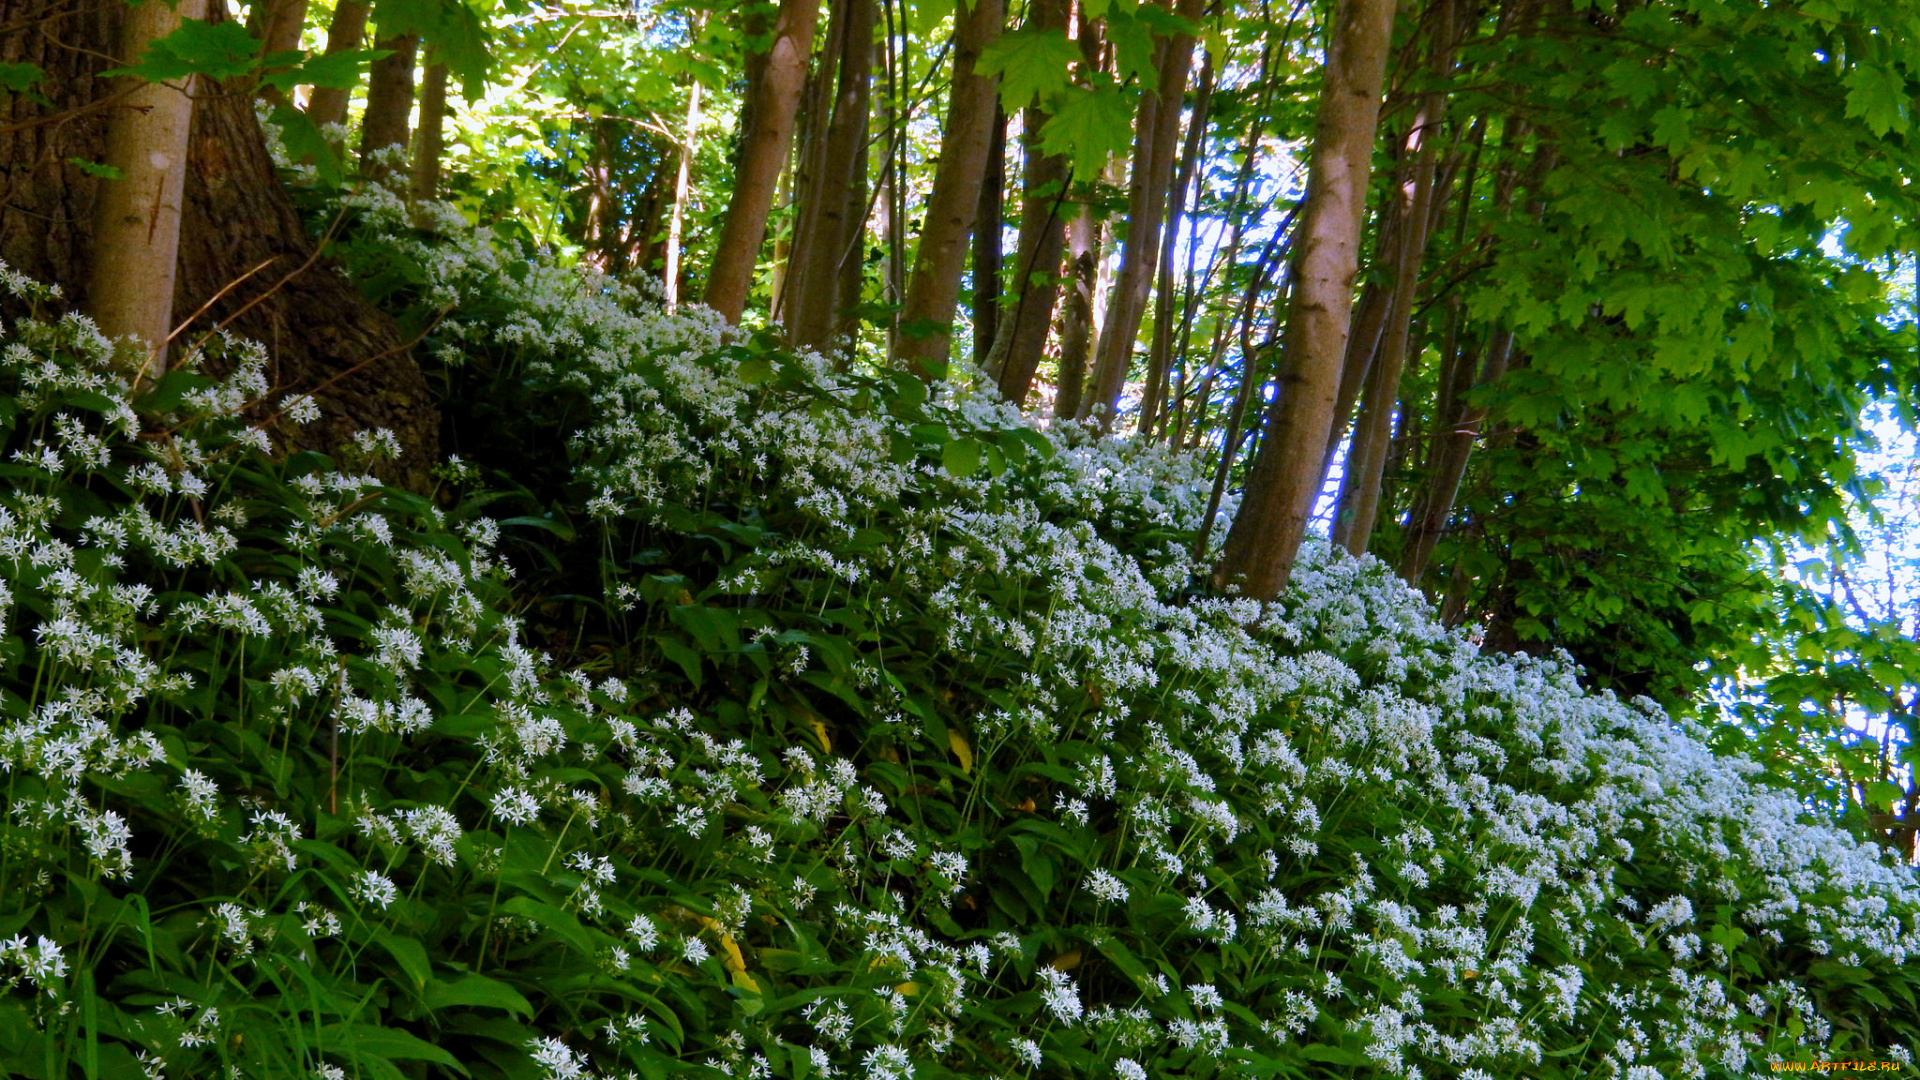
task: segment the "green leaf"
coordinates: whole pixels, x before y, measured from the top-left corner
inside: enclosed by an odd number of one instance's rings
[[[390,54],[389,50],[352,49],[326,53],[310,57],[296,66],[286,68],[263,77],[263,84],[273,86],[287,92],[300,85],[341,89],[351,89],[359,84],[363,67]]]
[[[436,1010],[465,1007],[470,1008],[496,1008],[530,1018],[533,1014],[533,1007],[524,996],[507,984],[479,974],[468,974],[450,982],[433,982],[422,998],[427,1009]]]
[[[98,178],[112,180],[119,180],[124,178],[123,172],[117,168],[78,157],[68,157],[67,163],[79,169],[84,173]]]
[[[1110,157],[1127,152],[1132,140],[1133,98],[1108,78],[1103,78],[1090,88],[1073,87],[1063,96],[1061,104],[1041,131],[1041,143],[1044,153],[1069,156],[1075,182],[1086,183],[1097,179]]]
[[[295,161],[311,161],[322,181],[331,184],[340,184],[344,179],[344,169],[331,144],[327,141],[313,122],[304,112],[286,105],[280,105],[271,112],[267,120],[280,129],[282,143]]]
[[[381,930],[375,935],[375,939],[393,958],[412,983],[412,989],[417,993],[424,991],[432,979],[432,965],[424,946],[416,940],[401,937],[389,931]]]
[[[449,1068],[463,1075],[468,1075],[466,1068],[448,1051],[404,1031],[368,1024],[334,1023],[321,1029],[321,1041],[326,1051],[357,1059],[426,1061]]]
[[[947,472],[959,478],[965,478],[977,471],[982,461],[982,444],[977,440],[969,438],[950,441],[942,448],[942,463]]]
[[[738,370],[738,376],[743,383],[750,386],[761,386],[773,379],[774,371],[772,361],[764,357],[756,357],[742,363]]]
[[[1004,109],[1010,113],[1037,102],[1043,107],[1071,83],[1071,68],[1081,59],[1078,47],[1061,30],[1024,28],[1003,35],[982,52],[975,69],[980,75],[1000,75],[999,89]]]
[[[29,63],[0,62],[0,92],[13,93],[25,93],[45,79],[45,72],[39,66]]]
[[[1848,89],[1845,115],[1863,119],[1876,138],[1886,136],[1889,131],[1906,132],[1909,123],[1908,96],[1904,80],[1898,71],[1889,66],[1862,64],[1849,73],[1843,81]]]
[[[130,67],[113,69],[103,73],[103,77],[130,76],[152,82],[174,81],[196,73],[220,81],[253,71],[260,63],[260,42],[249,33],[241,23],[231,21],[213,24],[189,18],[166,37],[149,43],[140,63]]]

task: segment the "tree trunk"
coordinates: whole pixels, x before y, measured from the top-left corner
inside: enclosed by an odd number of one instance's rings
[[[1436,90],[1425,94],[1409,127],[1402,155],[1411,164],[1410,176],[1400,177],[1394,195],[1400,202],[1398,246],[1394,252],[1394,286],[1386,326],[1355,434],[1335,518],[1334,542],[1343,544],[1355,558],[1365,553],[1379,514],[1383,482],[1390,452],[1401,377],[1407,362],[1414,305],[1428,241],[1437,218],[1432,212],[1437,140],[1445,106],[1445,92]],[[1430,9],[1429,61],[1435,75],[1442,77],[1451,64],[1453,16],[1451,0],[1437,0]]]
[[[709,273],[704,301],[728,322],[737,324],[744,310],[779,180],[789,156],[797,107],[804,92],[813,35],[819,12],[819,0],[781,0],[767,52],[751,58],[742,145],[727,212]]]
[[[975,65],[982,51],[998,39],[1004,16],[1002,0],[977,0],[958,17],[953,54],[953,76],[935,176],[901,314],[901,330],[897,340],[897,359],[920,379],[945,378],[954,310],[957,304],[963,253],[973,230],[997,106],[996,78],[976,74]]]
[[[291,393],[310,392],[322,406],[323,420],[280,435],[294,447],[334,451],[357,430],[387,427],[402,441],[403,458],[388,476],[424,490],[437,455],[438,418],[425,381],[393,321],[374,308],[317,250],[273,167],[250,99],[238,88],[211,88],[195,110],[190,130],[173,303],[177,324],[195,316],[177,342],[184,348],[218,326],[265,345],[274,402]],[[28,27],[5,43],[7,58],[43,64],[60,99],[45,109],[15,95],[7,108],[9,122],[33,125],[0,137],[0,257],[22,272],[61,285],[74,308],[90,307],[88,282],[102,255],[91,228],[102,183],[67,163],[70,158],[99,161],[105,146],[106,110],[70,115],[103,103],[112,90],[97,74],[108,67],[127,7],[65,0],[50,9],[40,0],[0,0],[0,23]],[[213,4],[207,18],[214,23],[225,17],[224,4]],[[69,113],[65,123],[35,123]]]
[[[819,224],[821,199],[843,196],[822,192],[821,176],[826,167],[827,137],[836,91],[836,81],[845,35],[844,8],[849,0],[836,0],[828,10],[827,37],[808,75],[800,109],[791,164],[791,212],[785,237],[775,237],[775,276],[771,314],[774,321],[786,324],[790,319]]]
[[[1117,278],[1100,339],[1091,392],[1080,408],[1084,416],[1097,415],[1102,430],[1111,430],[1132,361],[1134,347],[1157,266],[1162,222],[1172,177],[1174,151],[1179,142],[1183,102],[1194,42],[1190,35],[1179,34],[1158,43],[1157,84],[1152,92],[1142,97],[1137,118],[1129,192],[1126,235]],[[1202,6],[1199,0],[1179,0],[1176,13],[1189,20],[1198,20]]]
[[[1003,266],[1002,233],[1004,228],[1005,142],[1007,119],[1003,111],[996,107],[973,231],[971,276],[972,280],[973,362],[983,368],[989,363],[1000,314],[1001,276]]]
[[[837,82],[811,183],[797,223],[793,258],[786,290],[791,300],[783,314],[791,344],[822,349],[849,325],[838,313],[844,306],[844,264],[857,258],[865,217],[866,125],[870,97],[875,0],[837,0],[832,16],[837,23]],[[819,78],[826,80],[830,73],[823,68]]]
[[[702,87],[698,79],[690,79],[688,105],[683,136],[677,152],[676,178],[666,240],[663,273],[664,298],[667,310],[672,313],[679,305],[683,226],[690,190],[690,168],[697,149],[697,133],[700,117]]]
[[[587,208],[580,238],[584,262],[602,273],[612,273],[614,256],[619,247],[618,203],[613,183],[613,160],[611,122],[603,118],[592,122],[592,148],[586,170],[587,192]]]
[[[300,49],[309,0],[269,0],[252,6],[249,16],[248,28],[262,43],[260,55],[265,57]],[[287,104],[287,98],[279,88],[262,85],[257,92],[273,105]]]
[[[1203,63],[1201,77],[1168,212],[1164,239],[1160,242],[1155,325],[1139,425],[1142,435],[1151,435],[1167,397],[1167,385],[1173,366],[1174,349],[1173,334],[1175,299],[1173,260],[1204,140],[1214,79],[1213,61],[1210,53]]]
[[[1022,115],[1023,199],[1014,281],[1017,297],[998,326],[989,365],[1004,400],[1023,407],[1042,357],[1059,294],[1066,219],[1062,211],[1068,182],[1068,159],[1063,155],[1048,155],[1041,151],[1039,133],[1051,117],[1038,107],[1028,107]],[[1064,27],[1067,13],[1065,0],[1038,0],[1029,8],[1028,25],[1043,32]]]
[[[247,29],[262,41],[261,55],[265,56],[300,49],[309,0],[269,0],[252,8]]]
[[[403,33],[380,40],[376,48],[390,52],[389,56],[372,62],[366,106],[362,121],[362,136],[359,150],[363,174],[374,180],[385,180],[396,168],[404,165],[414,102],[414,70],[419,37],[413,33]]]
[[[1100,231],[1091,206],[1082,205],[1065,230],[1068,284],[1062,315],[1060,351],[1060,368],[1054,403],[1054,416],[1060,419],[1077,418],[1084,395],[1084,385],[1095,331],[1094,308],[1101,242]]]
[[[1267,431],[1249,477],[1244,498],[1212,580],[1216,588],[1236,587],[1241,593],[1268,602],[1284,587],[1305,531],[1319,479],[1347,338],[1358,249],[1381,99],[1381,85],[1396,6],[1394,0],[1341,0],[1332,23],[1288,309],[1285,370],[1266,420]]]
[[[325,53],[329,55],[362,47],[371,7],[370,0],[337,0],[329,30]],[[306,113],[315,125],[324,129],[329,125],[345,125],[352,88],[315,87],[309,99]]]
[[[438,196],[441,184],[448,77],[447,65],[436,57],[436,49],[430,48],[420,95],[420,120],[413,161],[410,188],[411,197],[416,200],[432,200]]]
[[[112,339],[130,338],[138,349],[140,378],[157,378],[165,372],[172,325],[175,276],[196,76],[173,83],[148,83],[133,77],[118,80],[125,107],[115,111],[107,129],[105,164],[122,174],[100,188],[94,224],[95,263],[88,293],[90,311],[102,333]],[[136,63],[152,42],[168,36],[186,21],[204,18],[206,0],[181,0],[177,9],[154,1],[132,9],[124,17],[118,51],[125,64]]]

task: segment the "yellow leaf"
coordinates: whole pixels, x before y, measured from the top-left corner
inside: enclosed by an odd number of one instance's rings
[[[956,730],[948,728],[948,740],[950,748],[954,755],[959,761],[964,772],[970,774],[973,763],[973,757],[972,752],[965,738]]]

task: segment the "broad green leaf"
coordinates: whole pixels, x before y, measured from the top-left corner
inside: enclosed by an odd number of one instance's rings
[[[1076,182],[1085,183],[1097,179],[1110,157],[1127,152],[1132,140],[1134,96],[1124,91],[1109,78],[1101,78],[1092,88],[1072,87],[1062,96],[1062,102],[1041,131],[1042,148],[1047,154],[1068,155]]]
[[[13,93],[21,93],[29,91],[36,85],[45,79],[45,71],[38,66],[30,63],[0,62],[0,92]]]
[[[505,983],[479,974],[466,974],[450,982],[433,982],[422,997],[426,1008],[433,1010],[463,1007],[472,1008],[496,1008],[527,1017],[533,1016],[533,1007],[517,990]]]
[[[1000,76],[999,90],[1004,109],[1011,113],[1038,102],[1043,107],[1071,83],[1071,68],[1081,59],[1078,46],[1060,30],[1023,28],[1003,35],[983,51],[976,67],[977,73]]]
[[[231,78],[253,70],[260,64],[260,42],[249,33],[243,24],[233,21],[211,24],[195,19],[188,19],[166,37],[149,43],[139,64],[104,72],[103,77],[131,76],[153,82],[174,81],[196,73],[215,79]]]
[[[947,472],[959,478],[969,477],[978,469],[982,460],[982,444],[975,439],[966,438],[949,441],[942,449],[942,463]]]
[[[334,1023],[321,1029],[321,1043],[326,1051],[354,1058],[425,1061],[444,1066],[464,1075],[468,1074],[466,1068],[448,1051],[404,1031],[365,1023]]]

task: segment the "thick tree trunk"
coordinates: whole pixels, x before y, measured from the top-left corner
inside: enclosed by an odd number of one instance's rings
[[[953,73],[938,162],[902,310],[896,347],[897,360],[922,379],[945,378],[953,323],[964,254],[975,224],[980,189],[992,140],[992,125],[997,112],[997,78],[975,74],[975,65],[981,53],[998,38],[1004,21],[1003,0],[974,0],[973,6],[958,16],[953,53]]]
[[[1267,417],[1265,436],[1251,472],[1243,501],[1212,579],[1217,588],[1236,587],[1241,593],[1264,601],[1273,599],[1286,584],[1311,512],[1346,346],[1359,243],[1381,100],[1381,85],[1396,6],[1395,0],[1340,0],[1332,23],[1289,302],[1284,373]]]
[[[366,0],[337,0],[329,30],[325,52],[329,55],[361,47],[372,5]],[[352,88],[316,87],[312,92],[307,108],[308,117],[319,127],[345,124]]]
[[[704,301],[730,323],[738,323],[744,310],[775,195],[791,146],[796,111],[804,90],[813,34],[819,13],[819,0],[781,0],[767,53],[751,58],[742,147],[725,219],[709,273]]]
[[[1005,139],[1007,119],[1003,111],[996,108],[980,191],[972,242],[971,278],[973,287],[971,308],[973,337],[972,360],[983,369],[989,362],[1000,316],[1001,276],[1003,267],[1002,232],[1004,227]]]
[[[176,325],[197,314],[175,345],[183,349],[217,326],[266,346],[274,402],[284,394],[308,392],[322,405],[322,421],[281,435],[295,447],[333,451],[358,430],[382,427],[395,431],[404,457],[390,476],[423,489],[436,458],[438,419],[427,385],[393,321],[375,309],[317,250],[273,168],[248,96],[212,88],[193,111],[173,298]],[[27,27],[0,46],[0,58],[42,63],[61,98],[45,109],[15,95],[8,107],[8,123],[32,125],[0,136],[0,257],[24,273],[62,285],[75,308],[90,306],[87,286],[98,257],[92,226],[101,183],[68,163],[69,159],[101,160],[108,109],[76,113],[102,104],[113,91],[97,74],[109,66],[126,7],[65,0],[49,10],[42,0],[0,0],[0,23]],[[208,11],[209,22],[225,18],[222,3]],[[35,123],[64,113],[67,123]]]
[[[107,130],[105,164],[122,175],[101,185],[94,223],[95,262],[88,290],[89,308],[100,330],[111,339],[129,338],[139,351],[140,378],[157,378],[165,372],[172,324],[175,274],[187,163],[186,159],[197,79],[191,76],[176,83],[150,83],[137,79],[119,79],[125,107],[115,112]],[[136,63],[152,42],[169,36],[186,21],[204,18],[206,0],[182,0],[176,8],[155,1],[130,10],[123,20],[118,53],[125,63]]]
[[[376,47],[391,54],[372,63],[359,153],[363,173],[371,178],[383,180],[405,164],[414,100],[414,70],[419,39],[417,34],[403,33],[380,40]]]
[[[415,142],[410,188],[411,197],[416,200],[431,200],[438,196],[441,184],[448,78],[447,65],[435,57],[436,50],[430,48],[426,70],[420,93],[419,128]]]
[[[1091,391],[1080,410],[1088,418],[1096,414],[1103,430],[1111,429],[1133,357],[1133,351],[1158,263],[1162,224],[1172,178],[1174,152],[1179,143],[1184,95],[1195,41],[1190,35],[1179,34],[1159,42],[1157,83],[1153,92],[1142,97],[1137,118],[1132,168],[1130,172],[1127,229],[1120,266],[1101,335]],[[1199,0],[1179,0],[1176,13],[1189,20],[1197,20],[1203,7]]]
[[[865,207],[866,137],[873,51],[874,0],[838,0],[834,9],[837,71],[822,70],[819,79],[836,78],[830,114],[814,165],[815,171],[796,228],[794,256],[786,289],[791,301],[783,314],[790,342],[797,346],[823,348],[850,324],[839,313],[844,306],[845,264],[852,259],[857,265]]]

